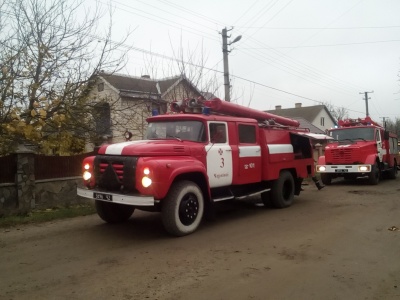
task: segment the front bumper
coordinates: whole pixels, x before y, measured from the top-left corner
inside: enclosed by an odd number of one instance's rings
[[[339,174],[356,173],[360,174],[363,173],[370,173],[372,169],[371,165],[364,164],[362,165],[317,165],[316,168],[316,172],[321,173],[332,173]]]
[[[154,206],[155,202],[154,197],[150,196],[128,195],[105,192],[83,188],[77,187],[77,194],[82,197],[97,200],[122,204],[128,205],[141,206]]]

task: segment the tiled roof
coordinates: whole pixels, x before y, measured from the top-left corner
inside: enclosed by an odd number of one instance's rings
[[[116,74],[107,74],[103,73],[99,75],[104,78],[108,82],[117,89],[120,90],[136,92],[158,94],[162,94],[170,87],[178,81],[183,77],[179,76],[157,80],[152,79],[148,78],[138,77],[133,77],[124,75]],[[158,83],[160,92],[157,87]]]
[[[303,107],[272,110],[270,110],[266,111],[277,115],[291,118],[296,117],[301,117],[310,122],[312,122],[315,118],[320,112],[321,110],[325,110],[325,106],[323,105],[317,105],[313,106]]]

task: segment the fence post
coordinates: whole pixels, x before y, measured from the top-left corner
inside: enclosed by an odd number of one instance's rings
[[[34,164],[34,151],[28,149],[23,145],[19,145],[16,152],[17,156],[17,170],[15,182],[16,181],[18,213],[25,214],[31,211],[31,209],[35,207],[35,187]]]

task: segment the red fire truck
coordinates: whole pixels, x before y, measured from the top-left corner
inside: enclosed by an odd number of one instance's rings
[[[101,146],[96,156],[88,157],[83,161],[83,186],[77,188],[78,195],[94,200],[98,214],[103,220],[110,223],[121,222],[129,219],[135,209],[160,212],[164,227],[172,235],[181,236],[189,234],[197,229],[204,215],[213,211],[215,203],[219,201],[238,200],[255,195],[260,195],[264,204],[271,204],[277,208],[285,208],[292,204],[294,195],[300,195],[302,179],[314,175],[315,170],[311,144],[306,130],[300,129],[297,121],[245,107],[215,98],[207,101],[196,99],[173,102],[171,106],[172,114],[156,115],[148,118],[148,127],[145,140],[131,141]]]
[[[369,183],[373,185],[378,184],[380,178],[384,176],[388,178],[395,179],[397,175],[400,157],[398,149],[398,139],[396,135],[387,131],[379,124],[373,121],[369,116],[365,118],[341,120],[338,123],[339,127],[334,129],[329,130],[329,134],[333,139],[325,148],[325,155],[319,157],[318,163],[316,167],[317,172],[321,174],[321,179],[323,183],[327,185],[331,184],[331,180],[338,177],[343,177],[346,179],[352,180],[362,176],[368,176]]]

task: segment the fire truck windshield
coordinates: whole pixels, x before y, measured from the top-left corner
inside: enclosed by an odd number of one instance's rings
[[[374,135],[374,128],[370,127],[360,127],[358,128],[346,128],[333,130],[329,133],[334,139],[334,141],[340,141],[351,140],[349,141],[360,140],[371,141],[375,140]]]
[[[168,122],[150,122],[146,132],[145,138],[150,140],[159,139],[169,139],[186,140],[198,142],[206,142],[206,135],[205,131],[204,124],[198,121],[172,121]]]

